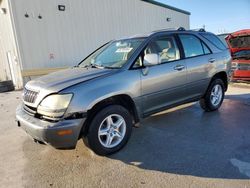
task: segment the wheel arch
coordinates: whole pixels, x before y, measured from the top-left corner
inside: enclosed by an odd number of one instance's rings
[[[227,91],[228,87],[228,77],[226,72],[225,71],[221,71],[221,72],[216,73],[212,78],[209,85],[216,79],[218,78],[222,80],[225,86],[225,91]]]
[[[99,111],[106,107],[110,105],[120,105],[127,109],[130,113],[133,119],[133,123],[138,123],[140,120],[138,112],[134,101],[129,95],[125,94],[121,94],[113,96],[104,99],[100,101],[93,105],[93,107],[87,111],[87,118],[82,128],[82,130],[80,136],[82,135],[86,136],[88,132],[90,124],[92,120]]]

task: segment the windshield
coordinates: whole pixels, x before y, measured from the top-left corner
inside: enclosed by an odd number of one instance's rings
[[[241,51],[234,53],[233,56],[234,59],[250,59],[250,50],[241,50]]]
[[[144,38],[136,38],[134,39],[130,39],[114,41],[107,44],[102,47],[87,58],[78,65],[81,67],[89,67],[89,66],[97,68],[113,68],[117,69],[123,67],[127,62],[136,49],[137,49],[144,40]]]

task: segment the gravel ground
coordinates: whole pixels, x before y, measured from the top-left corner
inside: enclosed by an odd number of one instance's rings
[[[189,104],[160,113],[146,119],[142,122],[140,128],[134,128],[132,136],[126,147],[118,153],[108,157],[101,157],[96,155],[85,146],[82,140],[79,140],[76,150],[56,150],[49,146],[37,144],[21,129],[17,127],[15,120],[15,109],[21,100],[21,92],[0,93],[0,166],[0,187],[116,187],[203,187],[234,187],[250,187],[250,88],[246,86],[237,87],[237,84],[233,84],[227,93],[224,103],[219,111],[205,114],[196,103]]]

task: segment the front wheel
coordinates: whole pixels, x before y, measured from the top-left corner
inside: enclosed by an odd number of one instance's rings
[[[111,154],[118,151],[125,146],[131,134],[132,130],[132,118],[128,110],[121,106],[117,105],[110,105],[105,108],[96,114],[91,123],[87,137],[87,140],[90,148],[97,154],[102,155],[106,155]]]
[[[220,79],[215,79],[210,85],[205,95],[200,101],[200,105],[204,110],[208,112],[217,110],[218,109],[219,109],[224,99],[225,91],[225,87],[224,82]]]

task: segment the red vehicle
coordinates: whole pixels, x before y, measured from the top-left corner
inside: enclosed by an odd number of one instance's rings
[[[233,57],[232,68],[232,78],[231,76],[232,81],[242,80],[243,81],[250,81],[250,29],[245,29],[247,30],[241,30],[230,34],[225,38],[231,51],[232,59]]]

